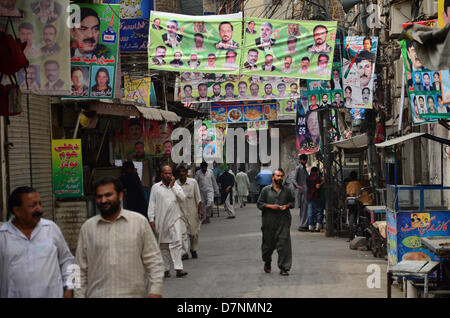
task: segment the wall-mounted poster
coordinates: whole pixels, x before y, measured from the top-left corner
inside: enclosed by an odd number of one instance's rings
[[[248,122],[247,125],[247,131],[251,131],[268,130],[269,128],[268,121],[259,121],[255,122]]]
[[[74,26],[70,29],[71,41],[70,49],[71,53],[71,97],[82,98],[93,98],[110,99],[114,98],[114,93],[117,74],[119,39],[119,22],[120,6],[116,4],[110,5],[79,4],[81,16],[79,28]]]
[[[69,0],[51,0],[47,1],[31,0],[18,0],[16,1],[0,1],[0,16],[10,16],[16,34],[20,41],[27,43],[24,52],[29,62],[28,68],[19,70],[17,77],[22,92],[44,95],[66,95],[70,93],[70,63],[67,63],[70,55],[69,44],[69,31],[66,24],[68,17],[66,9],[69,5]],[[0,31],[6,24],[7,18],[0,18]],[[14,36],[10,24],[7,31]]]
[[[299,80],[294,78],[278,77],[268,77],[236,75],[226,74],[200,73],[182,72],[179,82],[182,84],[177,86],[181,97],[181,101],[187,103],[197,103],[209,101],[233,101],[286,99],[297,99],[299,96]]]
[[[442,70],[441,73],[441,86],[443,101],[444,104],[450,104],[450,74],[449,70]],[[447,112],[450,113],[450,110],[448,106],[447,108]],[[442,105],[439,105],[439,107],[442,107]]]
[[[296,131],[296,143],[298,154],[309,154],[314,153],[320,150],[320,133],[318,117],[318,111],[305,111],[304,107],[301,103],[301,99],[299,99],[300,103],[297,106]]]
[[[82,154],[81,139],[61,139],[55,140],[52,140],[52,160],[53,182],[53,192],[56,198],[75,197],[83,197],[83,173]]]
[[[351,36],[344,39],[343,73],[344,105],[348,108],[372,108],[372,104],[374,85],[374,75],[377,51],[378,37],[360,36]]]
[[[103,3],[108,4],[120,4],[120,48],[121,52],[146,52],[148,49],[148,41],[149,25],[150,11],[154,9],[154,0],[103,0]]]
[[[450,113],[444,104],[443,99],[443,95],[441,89],[441,74],[439,70],[426,70],[418,58],[414,47],[411,41],[403,39],[400,43],[402,48],[402,53],[406,75],[406,81],[410,105],[411,112],[413,120],[413,125],[417,125],[427,123],[434,122],[439,118],[450,118]],[[436,25],[436,20],[417,22],[417,24],[422,24],[432,27]],[[410,24],[403,24],[404,27]]]
[[[438,0],[438,26],[439,28],[443,28],[447,23],[450,23],[450,2],[447,0]]]
[[[244,44],[241,62],[241,68],[245,75],[273,76],[316,79],[322,79],[326,80],[330,78],[336,36],[337,22],[315,21],[304,21],[272,20],[256,18],[245,18],[244,23],[246,30],[244,37]]]
[[[224,102],[215,102],[211,103],[211,118],[213,123],[232,123],[270,120],[268,121],[277,120],[278,107],[279,105],[276,100],[261,100],[259,101],[246,101],[242,102],[238,101]]]
[[[224,136],[225,132],[222,131],[223,126],[216,127],[216,125],[212,125],[212,121],[196,121],[194,128],[194,144],[195,158],[204,158],[206,162],[211,162],[220,155],[224,154],[221,147],[220,151],[217,146],[216,141],[217,135],[219,135],[219,146],[223,146],[224,142]]]
[[[150,21],[153,25],[158,22],[158,28],[149,27],[149,35],[150,43],[148,53],[149,59],[148,63],[150,69],[155,69],[182,72],[199,72],[233,74],[238,74],[241,55],[242,35],[242,13],[213,16],[190,16],[156,11],[152,11]]]
[[[138,102],[145,105],[149,107],[150,105],[151,81],[150,77],[145,78],[141,78],[135,79],[125,76],[124,79],[124,83],[125,99]]]

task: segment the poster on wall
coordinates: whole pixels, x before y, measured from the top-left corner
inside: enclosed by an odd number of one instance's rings
[[[438,0],[438,26],[439,28],[443,28],[447,23],[450,23],[450,2],[447,0]]]
[[[402,54],[405,68],[407,89],[409,98],[411,112],[413,120],[413,125],[417,125],[425,123],[435,122],[439,118],[450,118],[450,112],[448,112],[448,107],[444,105],[441,87],[441,72],[438,70],[430,70],[425,68],[418,58],[416,51],[411,41],[407,40],[400,41],[402,50]],[[422,24],[432,27],[436,25],[436,20],[417,22],[417,24]],[[403,24],[404,27],[410,24]]]
[[[342,69],[343,75],[344,103],[345,107],[350,108],[372,108],[372,104],[374,89],[374,75],[377,52],[378,41],[378,37],[370,36],[353,36],[345,38],[344,43],[343,65]]]
[[[52,161],[53,183],[53,192],[56,198],[77,197],[83,197],[83,172],[81,139],[52,139]]]
[[[150,19],[149,37],[150,43],[148,51],[149,58],[148,63],[150,69],[155,69],[180,72],[197,72],[233,74],[238,74],[241,56],[242,32],[242,13],[226,15],[192,16],[162,12],[152,11]],[[154,28],[153,24],[159,26]]]
[[[441,73],[441,88],[442,92],[443,102],[445,104],[450,104],[450,71],[448,70],[442,70]],[[440,112],[439,107],[441,107],[440,110],[443,111],[442,105],[438,104],[438,112]],[[450,109],[449,105],[447,105],[447,113],[450,113]]]
[[[124,99],[137,102],[145,105],[149,107],[150,105],[151,85],[151,81],[150,77],[134,79],[128,76],[124,76],[124,95],[125,95]]]
[[[265,101],[246,101],[242,102],[238,101],[233,102],[215,102],[211,103],[211,118],[213,123],[232,123],[268,120],[270,121],[277,120],[278,109],[279,105],[276,100],[269,100]]]
[[[29,62],[29,66],[25,69],[21,69],[17,74],[18,83],[23,93],[29,93],[54,96],[70,94],[70,66],[67,62],[70,56],[69,43],[69,31],[66,24],[68,17],[66,9],[69,5],[69,0],[34,1],[19,0],[15,1],[0,1],[0,28],[2,32],[7,20],[8,15],[11,19],[15,32],[12,31],[11,25],[8,26],[7,32],[12,35],[16,34],[20,41],[27,43],[24,52]]]
[[[149,25],[150,11],[154,9],[154,0],[103,0],[103,4],[120,4],[120,52],[146,52],[148,49],[148,41]]]
[[[114,92],[116,84],[117,71],[119,66],[118,62],[119,36],[119,22],[120,6],[116,4],[109,5],[79,4],[81,16],[79,29],[75,26],[70,29],[71,75],[71,97],[82,99],[93,98],[110,99],[114,98]]]
[[[269,128],[268,121],[259,121],[255,122],[248,122],[247,125],[247,131],[251,131],[268,130]]]
[[[202,122],[198,121],[198,124],[194,128],[194,149],[196,158],[204,158],[206,162],[211,162],[215,159],[222,154],[222,149],[218,152],[216,141],[217,134],[220,140],[220,145],[223,145],[224,138],[225,132],[222,130],[224,126],[217,126],[212,124],[212,121],[204,121]],[[217,129],[219,131],[216,133]]]
[[[244,43],[241,61],[241,68],[245,75],[273,76],[316,79],[330,79],[336,35],[337,22],[273,20],[254,18],[244,18]]]
[[[268,77],[221,74],[215,74],[185,72],[181,74],[178,87],[182,102],[187,103],[197,103],[209,101],[233,101],[287,99],[297,99],[299,96],[299,83],[298,79],[274,77]]]
[[[318,113],[317,111],[309,111],[306,103],[305,98],[300,98],[297,107],[296,130],[296,143],[298,154],[309,154],[314,153],[320,150],[320,132],[319,128]]]

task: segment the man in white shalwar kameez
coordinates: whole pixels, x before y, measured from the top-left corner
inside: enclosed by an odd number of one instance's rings
[[[165,271],[165,277],[170,277],[170,269],[172,262],[176,273],[176,277],[182,277],[188,274],[183,271],[182,254],[182,236],[184,223],[181,218],[182,214],[179,203],[185,200],[185,195],[180,185],[175,182],[170,166],[164,166],[161,170],[161,181],[152,186],[148,211],[148,216],[152,229],[156,231],[164,263]]]
[[[197,252],[198,248],[199,235],[201,224],[201,220],[203,219],[204,215],[203,211],[200,191],[197,183],[195,179],[187,177],[188,169],[183,165],[179,165],[177,168],[178,180],[175,182],[180,185],[186,197],[184,201],[180,202],[180,206],[183,213],[183,219],[186,225],[188,240],[187,247],[183,242],[183,253],[187,254],[190,248],[192,258],[198,258]]]
[[[209,219],[212,215],[212,211],[214,204],[214,199],[215,195],[219,197],[219,188],[215,179],[213,171],[210,169],[208,169],[208,164],[205,162],[201,162],[201,169],[196,172],[195,179],[197,182],[200,190],[202,203],[204,208],[206,212],[206,218],[205,223],[209,223]]]
[[[238,172],[235,178],[236,182],[238,200],[240,208],[243,208],[245,205],[249,194],[250,182],[248,177],[243,168],[241,168],[239,174]]]

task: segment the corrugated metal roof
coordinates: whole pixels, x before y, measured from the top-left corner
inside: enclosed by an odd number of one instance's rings
[[[348,149],[362,148],[367,147],[368,143],[368,139],[367,134],[363,134],[344,140],[330,143],[330,145],[335,146],[339,148]]]
[[[391,139],[381,143],[375,144],[375,146],[381,148],[390,146],[407,141],[408,140],[412,139],[425,135],[425,133],[421,133],[415,132],[407,135],[396,138]]]

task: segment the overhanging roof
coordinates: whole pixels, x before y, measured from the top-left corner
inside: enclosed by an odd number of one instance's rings
[[[375,144],[376,147],[382,148],[395,145],[416,138],[420,137],[435,141],[444,144],[450,145],[450,140],[434,136],[427,133],[421,133],[416,132],[408,134],[407,135],[391,139],[381,143]]]
[[[343,149],[359,149],[367,147],[368,143],[368,139],[367,134],[362,134],[357,136],[347,139],[330,143],[331,146],[334,146]]]

